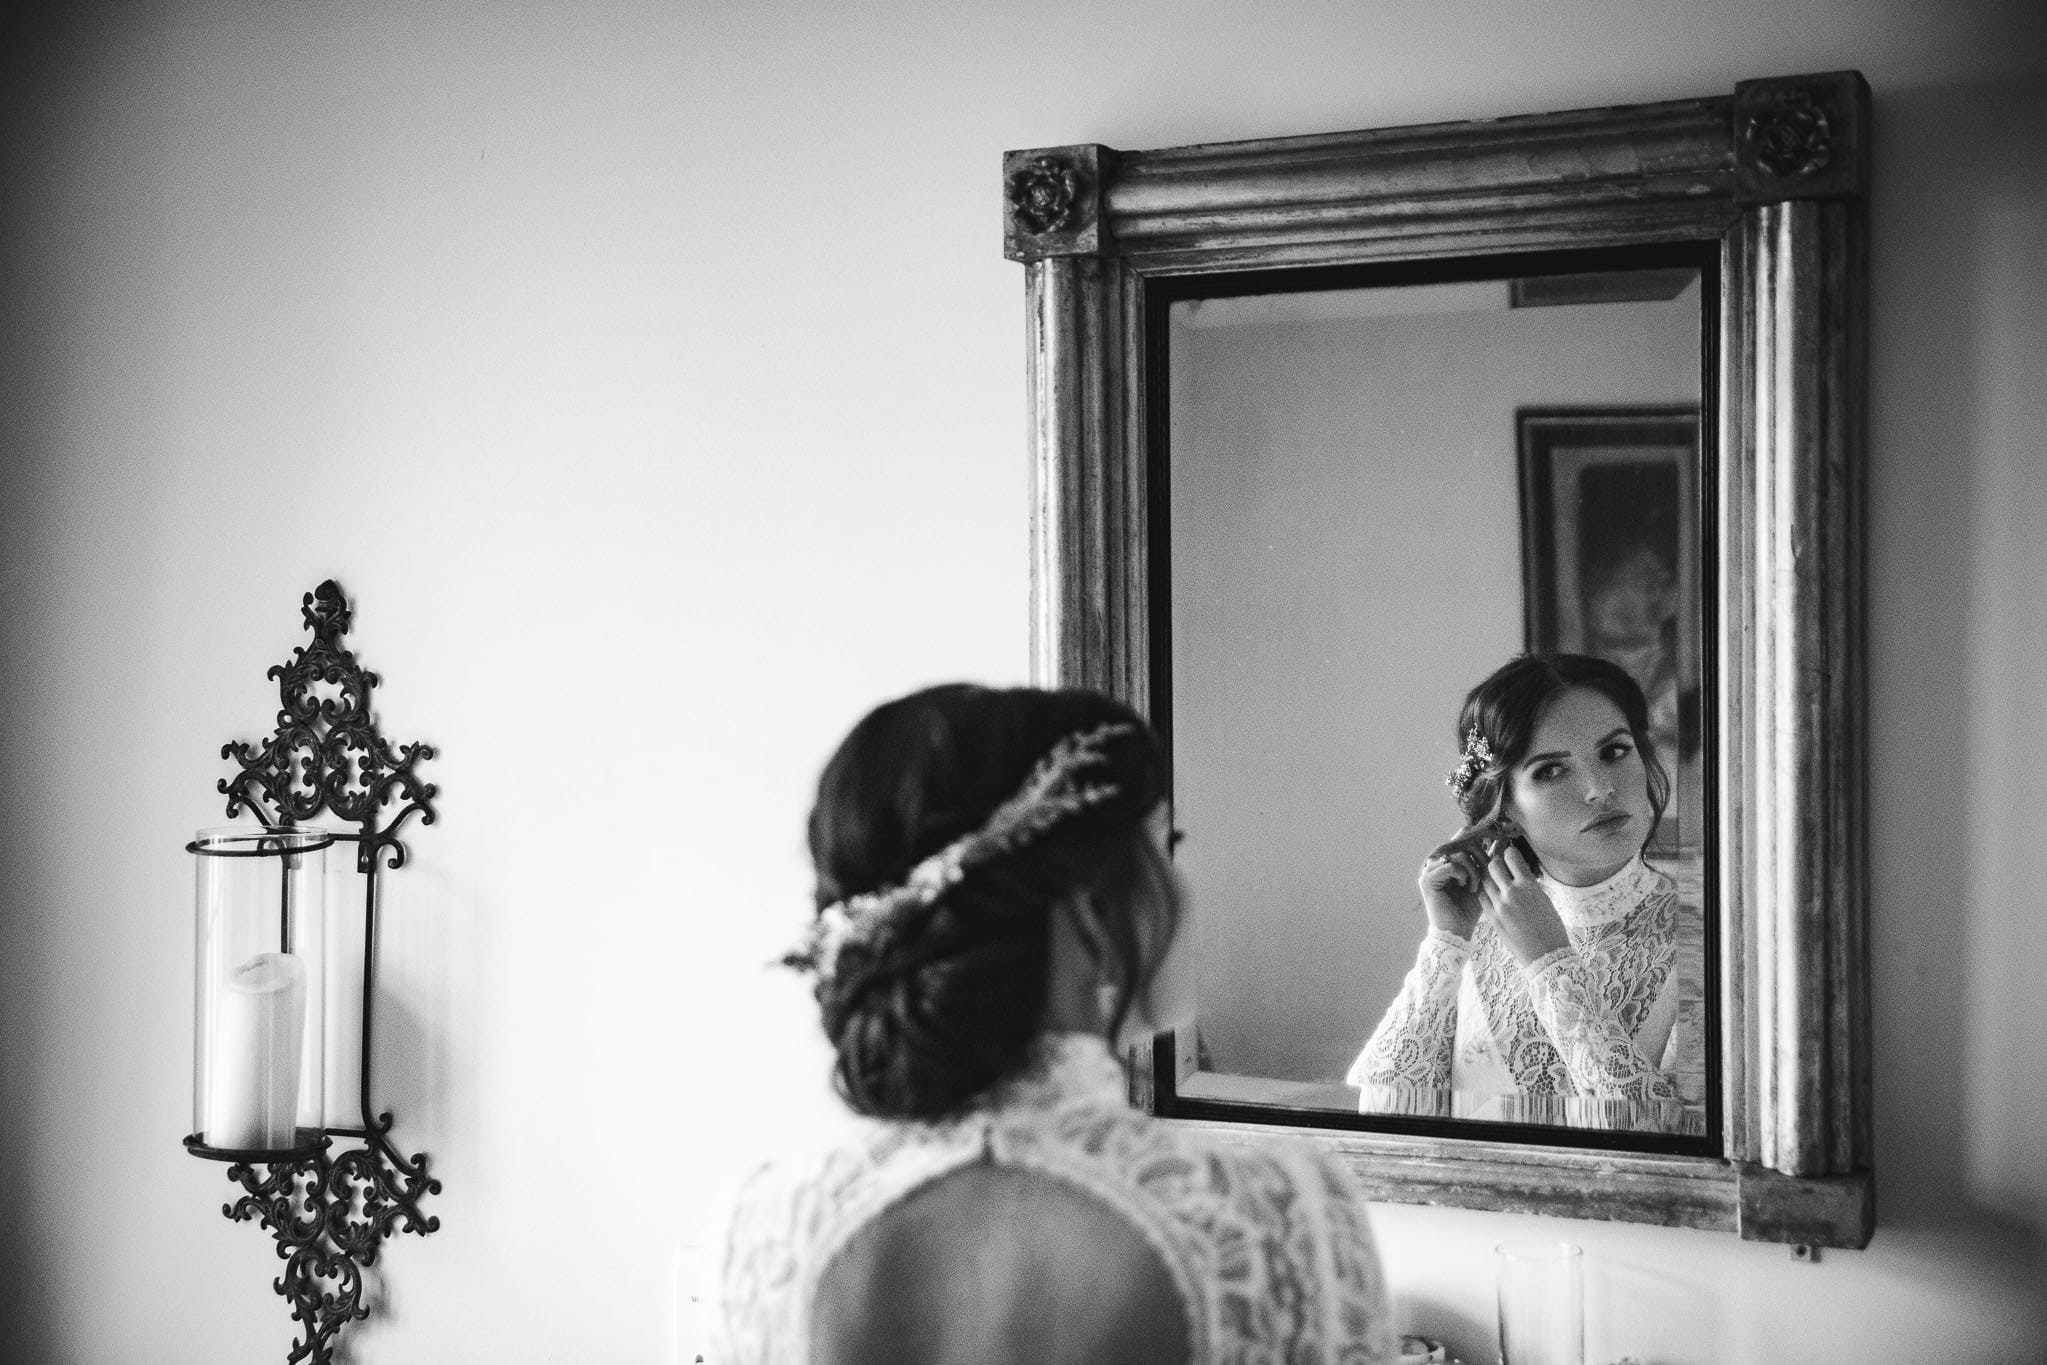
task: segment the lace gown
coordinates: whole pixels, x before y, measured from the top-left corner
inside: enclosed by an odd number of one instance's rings
[[[827,1266],[867,1224],[929,1182],[979,1160],[1038,1171],[1094,1197],[1140,1232],[1166,1265],[1185,1311],[1192,1361],[1256,1365],[1388,1365],[1396,1358],[1383,1282],[1366,1220],[1366,1202],[1335,1158],[1285,1140],[1241,1145],[1138,1113],[1127,1105],[1122,1071],[1101,1038],[1067,1034],[1046,1037],[1034,1066],[955,1118],[931,1124],[876,1123],[860,1139],[800,1165],[764,1167],[735,1199],[719,1289],[724,1335],[717,1365],[807,1365],[812,1358],[811,1325],[819,1284]]]
[[[1469,940],[1431,928],[1401,990],[1345,1078],[1360,1089],[1360,1112],[1424,1114],[1574,1126],[1689,1132],[1703,1129],[1694,1079],[1699,1067],[1698,1001],[1684,999],[1678,960],[1681,908],[1675,881],[1638,857],[1607,881],[1592,887],[1573,887],[1542,877],[1571,943],[1523,968],[1487,919]]]

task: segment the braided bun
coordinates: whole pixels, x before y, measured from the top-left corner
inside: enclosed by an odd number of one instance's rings
[[[899,882],[917,863],[979,827],[1063,737],[1114,722],[1131,725],[1105,745],[1087,780],[1114,785],[1115,795],[1059,821],[1024,845],[973,868],[930,903],[895,916],[884,935],[845,946],[816,989],[825,1030],[837,1051],[836,1084],[854,1110],[879,1117],[931,1120],[956,1111],[1026,1064],[1046,1010],[1053,916],[1087,905],[1120,991],[1119,1015],[1146,983],[1169,939],[1176,910],[1161,857],[1143,825],[1165,794],[1163,758],[1156,741],[1127,708],[1095,693],[947,685],[883,704],[856,726],[824,769],[809,829],[820,907]]]

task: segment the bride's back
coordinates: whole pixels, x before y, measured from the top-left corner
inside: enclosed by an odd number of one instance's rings
[[[1167,847],[1167,753],[1128,706],[1099,694],[946,685],[879,706],[852,729],[822,773],[809,827],[819,912],[788,963],[811,972],[840,1096],[874,1122],[821,1152],[756,1173],[735,1202],[720,1279],[726,1359],[751,1365],[1186,1364],[1193,1359],[1391,1360],[1384,1297],[1359,1191],[1335,1159],[1281,1145],[1242,1146],[1135,1113],[1111,1042],[1144,999],[1179,925],[1179,894]]]
[[[1185,1308],[1162,1259],[1135,1227],[1095,1198],[1048,1174],[981,1160],[936,1179],[870,1221],[824,1271],[815,1303],[813,1361],[818,1365],[997,1365],[1072,1361],[1186,1365],[1190,1350]]]

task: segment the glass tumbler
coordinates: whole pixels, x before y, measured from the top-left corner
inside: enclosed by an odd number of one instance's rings
[[[1562,1242],[1508,1242],[1496,1247],[1498,1310],[1501,1365],[1584,1365],[1583,1291],[1582,1252],[1578,1245]]]

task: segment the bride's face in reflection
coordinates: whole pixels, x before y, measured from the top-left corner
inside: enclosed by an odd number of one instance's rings
[[[1643,757],[1619,707],[1602,693],[1588,687],[1573,687],[1554,698],[1540,715],[1528,753],[1511,772],[1505,813],[1526,837],[1549,875],[1569,885],[1593,885],[1620,870],[1647,842],[1654,820]]]

